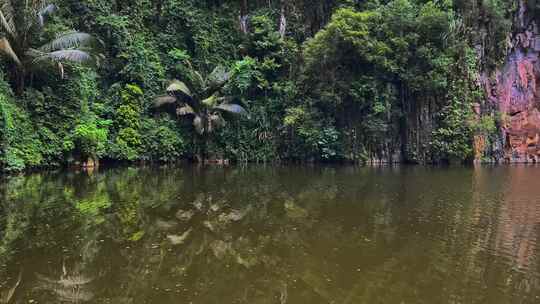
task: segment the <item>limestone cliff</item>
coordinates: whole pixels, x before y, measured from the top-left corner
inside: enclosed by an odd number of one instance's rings
[[[508,39],[508,46],[509,52],[504,65],[490,75],[492,77],[484,77],[484,83],[486,88],[487,104],[491,105],[499,111],[501,115],[500,137],[498,145],[493,151],[494,160],[515,163],[525,163],[536,162],[540,160],[540,63],[539,59],[540,47],[540,34],[534,13],[529,9],[525,1],[520,1],[520,5],[515,18],[513,32]]]

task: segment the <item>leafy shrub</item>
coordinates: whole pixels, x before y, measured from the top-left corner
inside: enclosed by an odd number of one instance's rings
[[[159,89],[161,83],[165,77],[165,69],[164,69],[158,52],[153,44],[146,39],[146,37],[140,34],[135,34],[132,38],[129,43],[118,56],[123,62],[123,67],[120,71],[119,74],[125,82],[138,84],[147,91],[155,90]]]
[[[178,160],[184,153],[186,149],[182,132],[176,125],[174,121],[168,118],[158,120],[152,119],[147,119],[143,120],[142,126],[144,153],[146,159],[155,161],[166,162],[172,162]]]
[[[296,157],[305,158],[313,160],[334,160],[342,157],[340,147],[339,133],[336,128],[320,120],[320,115],[301,107],[295,107],[287,109],[287,114],[284,118],[284,125],[290,128],[294,133],[293,138],[298,139],[302,151],[307,154],[301,155],[296,155]]]
[[[43,164],[43,157],[41,149],[42,145],[28,114],[24,109],[14,104],[12,93],[7,84],[0,75],[0,149],[0,163],[5,171],[20,171],[29,168],[35,167]]]
[[[115,159],[133,161],[139,159],[142,146],[142,137],[140,133],[142,109],[142,103],[143,91],[137,85],[129,84],[120,90],[120,104],[115,112],[114,123],[115,131],[113,142],[110,148],[110,155]]]
[[[105,154],[108,134],[108,128],[99,126],[94,122],[90,122],[85,124],[81,124],[77,126],[74,131],[73,141],[76,149],[85,157],[99,158]]]

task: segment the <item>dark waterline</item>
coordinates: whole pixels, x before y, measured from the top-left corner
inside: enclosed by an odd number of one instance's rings
[[[14,303],[397,303],[540,303],[540,252],[537,244],[540,236],[540,166],[434,168],[401,166],[375,168],[322,166],[302,167],[205,167],[186,166],[179,168],[111,168],[90,173],[76,172],[51,172],[12,177],[0,183],[0,301],[9,298]]]

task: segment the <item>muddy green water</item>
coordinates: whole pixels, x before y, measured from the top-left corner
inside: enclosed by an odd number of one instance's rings
[[[428,169],[416,167],[381,168],[330,167],[164,168],[118,168],[89,173],[44,173],[15,177],[0,182],[0,302],[21,303],[291,303],[400,303],[540,303],[540,167],[517,167]]]

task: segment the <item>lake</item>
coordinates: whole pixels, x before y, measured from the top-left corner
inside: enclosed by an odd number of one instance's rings
[[[6,178],[0,182],[0,303],[193,303],[370,303],[416,304],[421,303],[540,303],[540,167],[528,166],[467,168],[393,167],[205,167],[110,168],[92,172],[49,172]]]

